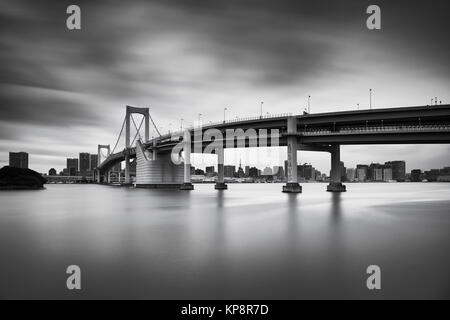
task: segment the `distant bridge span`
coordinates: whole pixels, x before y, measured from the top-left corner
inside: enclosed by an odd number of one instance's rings
[[[201,127],[202,136],[209,129],[220,131],[226,142],[227,130],[241,129],[245,131],[255,129],[258,137],[256,146],[260,146],[261,136],[261,130],[278,137],[278,146],[288,146],[288,183],[284,188],[284,192],[300,192],[301,188],[298,184],[296,171],[297,155],[297,150],[326,151],[331,153],[332,159],[331,181],[328,191],[345,191],[337,172],[340,159],[340,145],[377,144],[437,144],[450,143],[450,104],[442,105],[407,107],[321,113],[316,114],[268,116],[247,118],[209,124]],[[116,164],[123,161],[129,162],[129,159],[136,158],[140,150],[156,155],[169,153],[175,145],[189,138],[190,144],[190,150],[195,150],[195,144],[200,127],[195,128],[191,127],[181,131],[149,139],[140,143],[135,147],[129,147],[121,151],[111,154],[102,162],[98,166],[98,177],[108,171]],[[219,158],[218,175],[218,188],[225,188],[223,181],[223,151],[218,153]],[[231,137],[232,141],[228,140],[228,144],[224,143],[224,147],[236,147],[241,146],[237,137]],[[184,184],[190,186],[190,173],[184,172]],[[253,146],[247,136],[243,147]],[[202,140],[202,149],[212,142]],[[271,146],[271,141],[268,137],[266,146]]]

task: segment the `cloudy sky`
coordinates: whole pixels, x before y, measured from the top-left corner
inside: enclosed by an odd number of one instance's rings
[[[0,166],[7,164],[9,151],[26,151],[30,153],[30,168],[43,172],[52,167],[62,170],[66,157],[77,157],[79,152],[95,153],[97,144],[114,144],[122,123],[126,104],[150,107],[152,116],[163,131],[179,128],[181,117],[186,124],[193,123],[201,112],[204,122],[222,120],[224,107],[228,107],[227,118],[259,115],[260,101],[264,101],[264,113],[301,113],[311,95],[311,113],[356,109],[358,102],[362,108],[367,108],[369,101],[368,89],[373,88],[373,107],[425,105],[435,96],[444,103],[450,103],[450,49],[448,41],[449,1],[382,1],[372,2],[361,0],[332,1],[190,0],[132,1],[42,1],[0,0]],[[402,159],[407,160],[407,169],[449,166],[450,147],[446,145],[422,146],[365,146],[343,147],[342,156],[347,165]],[[66,28],[66,7],[71,4],[79,4],[82,15],[82,30],[71,31]],[[366,28],[366,7],[374,3],[381,7],[381,30],[371,31]],[[328,154],[302,153],[300,161],[309,161],[322,171],[329,171],[329,158]],[[228,162],[237,161],[242,155],[231,150],[227,154]]]

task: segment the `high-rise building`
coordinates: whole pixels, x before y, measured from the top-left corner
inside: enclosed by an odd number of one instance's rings
[[[384,164],[392,169],[392,179],[394,180],[401,181],[401,182],[405,181],[406,173],[406,166],[405,161],[389,161]]]
[[[212,177],[213,175],[214,177],[215,171],[215,167],[213,166],[208,166],[204,168],[206,169],[205,170],[206,176]]]
[[[256,167],[252,167],[250,168],[249,169],[249,177],[256,178],[259,176],[259,171]]]
[[[340,167],[341,182],[342,181],[346,181],[346,168],[343,161],[340,161],[339,167]]]
[[[273,175],[277,177],[277,179],[279,179],[283,180],[285,176],[284,170],[283,166],[274,166],[273,169]]]
[[[67,167],[69,176],[76,176],[78,171],[78,159],[76,158],[67,158]]]
[[[426,179],[431,182],[436,181],[439,175],[439,169],[432,169],[428,171],[425,171],[424,173],[425,179]]]
[[[347,168],[346,172],[347,180],[353,182],[351,181],[355,181],[356,177],[356,170],[353,168]]]
[[[89,169],[92,171],[96,169],[98,165],[98,155],[96,154],[90,154],[90,164]]]
[[[314,167],[310,164],[305,163],[305,164],[297,166],[297,174],[298,180],[314,180],[315,176],[315,171]]]
[[[88,153],[79,153],[79,171],[83,174],[90,170],[90,154]]]
[[[242,178],[246,177],[245,176],[245,173],[241,166],[239,166],[237,173],[237,177]]]
[[[224,176],[227,177],[234,177],[236,170],[235,171],[235,166],[231,165],[224,165]]]
[[[365,182],[368,177],[368,173],[369,167],[368,165],[358,164],[356,168],[356,177],[359,182]]]
[[[315,180],[318,181],[323,181],[322,174],[319,170],[315,170]]]
[[[422,173],[420,169],[415,169],[411,170],[411,181],[414,182],[418,182],[422,181]]]
[[[383,169],[381,168],[375,168],[373,171],[373,178],[374,176],[373,180],[376,181],[383,181]]]
[[[263,171],[262,175],[269,176],[271,176],[273,172],[272,173],[272,168],[268,167],[265,167],[263,170]]]
[[[383,170],[383,179],[384,181],[388,181],[393,180],[392,169],[393,168],[385,167]]]
[[[244,169],[245,173],[245,176],[248,177],[249,177],[250,173],[249,169],[250,171],[250,166],[246,165],[248,166],[245,166],[245,171]]]
[[[375,181],[382,181],[382,173],[383,165],[382,165],[378,163],[371,163],[368,170],[368,180]],[[381,178],[378,179],[380,180],[377,180],[376,171],[374,171],[378,169],[381,170]],[[379,171],[377,171],[378,173],[379,175]]]
[[[10,152],[9,155],[9,166],[18,168],[22,168],[27,169],[29,165],[28,163],[29,159],[29,157],[28,153],[24,152]]]

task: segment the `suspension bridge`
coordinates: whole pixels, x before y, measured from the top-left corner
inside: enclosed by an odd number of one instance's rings
[[[439,105],[375,109],[298,115],[284,114],[242,118],[213,123],[203,126],[192,126],[179,131],[162,134],[158,129],[147,108],[126,107],[126,112],[120,132],[112,150],[109,145],[98,145],[99,160],[95,175],[96,182],[110,183],[110,171],[118,163],[125,162],[125,172],[124,183],[147,188],[177,188],[185,190],[192,190],[190,157],[192,153],[211,152],[211,142],[215,143],[212,153],[216,154],[218,159],[216,189],[227,189],[224,179],[224,148],[272,147],[279,146],[287,146],[287,183],[283,187],[282,192],[300,193],[302,189],[298,182],[297,171],[298,151],[312,151],[325,152],[331,154],[331,181],[326,191],[337,192],[346,191],[346,186],[342,184],[340,169],[340,145],[358,145],[389,144],[450,144],[450,105]],[[125,149],[116,150],[122,137],[125,130]],[[143,116],[139,126],[135,120],[133,114],[139,114]],[[155,136],[149,139],[150,121],[155,131]],[[131,140],[131,128],[137,132]],[[174,155],[173,149],[182,146]],[[142,124],[145,135],[141,136]],[[106,155],[101,152],[107,150]],[[233,133],[230,138],[229,132]]]

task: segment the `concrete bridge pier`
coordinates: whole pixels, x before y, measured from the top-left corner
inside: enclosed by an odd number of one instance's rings
[[[297,167],[297,121],[296,117],[289,117],[287,121],[287,132],[288,136],[287,139],[287,157],[288,165],[287,170],[288,176],[288,180],[285,186],[283,186],[282,192],[289,193],[302,193],[302,187],[298,184]]]
[[[191,150],[191,142],[190,133],[187,129],[184,134],[183,140],[184,146],[183,150],[184,152],[184,180],[182,185],[179,190],[193,190],[194,188],[192,183],[191,182],[191,166],[190,162]]]
[[[346,186],[342,184],[341,179],[340,155],[340,145],[338,144],[333,144],[331,147],[331,166],[330,183],[327,187],[327,191],[332,192],[345,192],[346,190]]]
[[[226,190],[227,186],[224,181],[224,148],[222,147],[216,149],[218,157],[218,173],[217,180],[215,185],[215,189],[218,190]]]
[[[130,159],[128,154],[126,155],[125,156],[125,184],[129,184],[131,183],[130,172]]]

